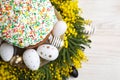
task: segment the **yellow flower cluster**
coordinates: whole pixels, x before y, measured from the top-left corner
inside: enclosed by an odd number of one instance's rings
[[[71,35],[72,35],[76,36],[77,34],[76,30],[74,28],[73,23],[75,23],[77,14],[76,15],[75,11],[79,11],[78,4],[78,0],[72,0],[74,1],[69,1],[65,2],[60,5],[60,8],[63,12],[61,14],[63,17],[64,21],[68,22],[67,23],[68,28],[66,32],[65,36],[68,37]],[[66,38],[64,39],[65,43],[64,46],[65,44],[65,48],[68,48],[68,40]],[[68,7],[68,5],[69,5],[69,6]]]
[[[82,50],[78,49],[77,52],[77,56],[73,57],[71,57],[72,60],[74,65],[76,68],[80,68],[81,66],[81,62],[83,61],[87,61],[87,57],[86,57],[84,52]]]
[[[75,14],[79,11],[78,4],[78,0],[68,0],[70,1],[66,1],[62,3],[61,3],[59,7],[62,12],[61,15],[62,15],[64,20],[67,22],[71,23],[75,23],[76,17],[78,14]],[[68,5],[69,5],[69,6],[68,7]]]
[[[49,66],[52,76],[53,76],[53,80],[62,80],[62,76],[60,75],[63,75],[67,77],[69,77],[71,75],[68,73],[72,72],[72,67],[71,66],[66,63],[68,62],[64,62],[65,66],[59,66],[58,62],[56,65],[58,67],[53,66],[53,64],[50,64],[50,68]]]
[[[68,27],[66,32],[64,36],[64,47],[67,48],[68,48],[68,42],[67,37],[69,37],[71,35],[77,36],[77,33],[75,29],[73,24],[74,24],[77,19],[77,16],[79,16],[79,14],[81,11],[79,7],[78,6],[78,0],[63,0],[65,1],[61,0],[51,0],[52,3],[58,6],[56,7],[59,8],[61,14],[63,19],[67,24]]]
[[[11,74],[11,70],[6,70],[9,68],[13,68],[11,67],[7,64],[5,62],[1,62],[0,60],[0,64],[3,64],[1,65],[0,66],[0,80],[18,80],[15,75]],[[12,71],[14,72],[14,68]]]
[[[68,77],[71,75],[68,73],[72,72],[72,67],[69,65],[68,65],[65,67],[66,66],[62,67],[60,71],[61,71],[61,75],[64,75]],[[67,64],[67,63],[66,62],[66,64]]]
[[[57,68],[56,70],[56,74],[54,76],[55,80],[62,80],[60,72],[60,68]]]
[[[87,61],[87,57],[86,57],[84,52],[82,50],[78,49],[77,52],[78,57],[79,56],[82,61]]]
[[[49,68],[51,73],[53,77],[53,80],[62,80],[60,73],[60,68],[58,67],[54,67],[53,64],[50,64]],[[58,66],[58,64],[55,65]],[[55,68],[56,68],[56,69],[55,70]]]
[[[38,80],[42,77],[45,78],[45,74],[41,73],[43,72],[38,72],[34,71],[36,72],[31,72],[31,74],[30,79],[33,80]]]
[[[71,57],[71,58],[73,61],[73,65],[77,68],[81,68],[81,59],[80,61],[74,57]]]
[[[86,20],[85,19],[84,24],[88,25],[92,23],[92,20],[88,20],[90,19]]]
[[[18,67],[19,68],[15,68],[9,64],[5,62],[0,61],[0,80],[18,80],[18,76],[19,76],[24,73],[26,74],[24,75],[23,75],[26,80],[28,76],[32,79],[31,80],[39,79],[37,77],[33,77],[35,76],[33,71],[33,73],[29,73],[31,72],[26,70],[28,69],[22,69]],[[31,74],[33,75],[30,75]]]

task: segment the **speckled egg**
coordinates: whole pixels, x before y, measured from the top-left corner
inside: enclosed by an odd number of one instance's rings
[[[40,60],[39,56],[36,51],[37,50],[31,49],[27,49],[23,54],[23,60],[26,66],[31,70],[38,70],[38,69],[40,66]]]
[[[11,45],[7,43],[3,43],[2,45],[1,43],[0,50],[0,54],[2,59],[6,62],[10,61],[13,56],[14,52],[14,47]]]
[[[57,48],[52,45],[46,44],[44,44],[42,45],[37,48],[37,51],[40,57],[46,60],[52,61],[56,59],[57,59],[57,58],[59,54],[59,52]]]

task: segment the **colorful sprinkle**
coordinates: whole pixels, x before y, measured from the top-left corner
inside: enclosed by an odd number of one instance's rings
[[[38,43],[44,39],[51,31],[53,28],[54,24],[57,20],[54,13],[54,9],[51,4],[49,0],[21,0],[2,0],[0,4],[0,37],[10,43],[21,48],[22,48],[26,47],[30,45],[34,45]]]

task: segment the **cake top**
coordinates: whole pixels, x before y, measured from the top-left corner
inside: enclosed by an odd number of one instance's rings
[[[57,20],[54,11],[54,9],[51,4],[49,0],[0,0],[0,36],[1,38],[9,43],[14,44],[12,45],[17,46],[21,48],[28,47],[30,45],[34,45],[38,43],[44,39],[51,31],[52,30],[54,25]]]

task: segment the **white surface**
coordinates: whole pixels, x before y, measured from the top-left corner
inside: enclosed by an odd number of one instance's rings
[[[79,70],[79,77],[77,78],[71,78],[68,80],[120,80],[120,0],[79,0],[80,2],[80,7],[82,7],[83,11],[84,17],[93,20],[93,23],[96,28],[95,34],[91,37],[92,41],[93,41],[91,45],[92,48],[86,50],[86,55],[87,55],[89,60],[87,63],[83,63],[83,67]]]

